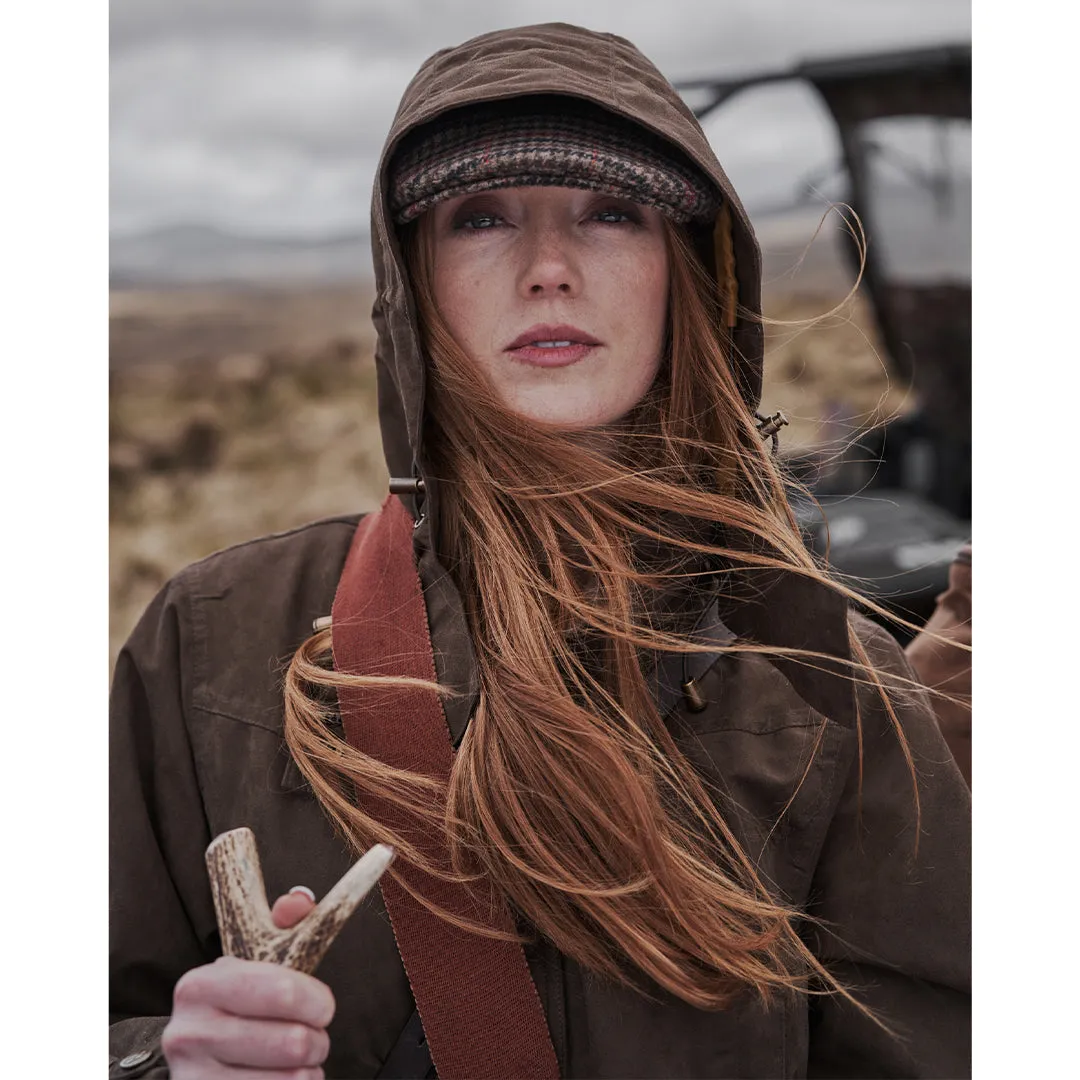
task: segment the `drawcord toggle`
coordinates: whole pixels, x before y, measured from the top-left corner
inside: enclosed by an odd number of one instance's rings
[[[757,429],[763,439],[772,438],[772,454],[777,455],[779,446],[778,432],[781,427],[789,424],[788,418],[779,410],[767,418],[755,412],[755,417],[758,421]]]

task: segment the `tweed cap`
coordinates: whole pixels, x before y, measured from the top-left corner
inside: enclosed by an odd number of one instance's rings
[[[678,149],[639,125],[577,98],[545,95],[516,98],[456,110],[411,133],[398,149],[390,170],[390,209],[398,225],[411,221],[441,200],[491,189],[526,186],[567,186],[623,197],[655,208],[678,223],[714,219],[721,202],[718,189]]]

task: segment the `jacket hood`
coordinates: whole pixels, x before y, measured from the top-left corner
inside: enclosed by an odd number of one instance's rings
[[[749,408],[756,409],[761,390],[762,330],[759,319],[761,255],[746,213],[692,112],[661,73],[634,45],[620,37],[558,22],[491,32],[435,54],[424,63],[405,91],[383,149],[374,186],[371,231],[377,292],[373,315],[378,337],[376,355],[383,443],[391,476],[408,476],[423,465],[421,441],[425,370],[417,336],[412,297],[388,205],[390,161],[406,134],[452,109],[514,97],[545,94],[566,95],[588,100],[661,136],[694,162],[719,189],[732,214],[738,300],[745,314],[733,329],[737,375]]]
[[[673,144],[714,182],[731,213],[740,318],[733,329],[735,372],[748,408],[756,410],[761,390],[763,339],[760,317],[761,254],[747,214],[692,112],[657,68],[627,39],[562,23],[550,23],[486,33],[429,57],[406,89],[382,151],[374,186],[371,230],[377,291],[373,310],[380,426],[390,476],[425,478],[423,496],[404,496],[417,521],[414,544],[424,589],[439,681],[459,693],[445,705],[454,741],[460,738],[477,691],[477,672],[459,593],[437,558],[432,539],[440,495],[425,466],[422,439],[426,370],[419,343],[415,305],[388,203],[390,161],[405,135],[446,112],[464,106],[521,96],[566,95],[588,100],[646,128]],[[719,618],[738,637],[784,648],[815,649],[840,659],[838,666],[822,659],[816,671],[781,657],[773,661],[811,706],[845,724],[853,723],[855,696],[844,663],[850,658],[846,602],[829,588],[789,572],[731,574]]]

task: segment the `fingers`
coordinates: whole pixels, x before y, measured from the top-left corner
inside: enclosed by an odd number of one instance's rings
[[[174,1028],[167,1027],[163,1035],[162,1044],[172,1080],[324,1080],[326,1074],[320,1065],[294,1067],[288,1064],[261,1066],[236,1065],[220,1061],[200,1049],[201,1044],[193,1046],[193,1053],[182,1049],[178,1037],[169,1038]]]
[[[329,1035],[323,1030],[311,1028],[305,1025],[265,1020],[251,1020],[206,1010],[202,1013],[183,1018],[174,1018],[162,1034],[162,1048],[172,1067],[200,1062],[246,1069],[293,1070],[317,1069],[325,1061],[330,1049]]]
[[[314,908],[315,903],[313,894],[303,886],[297,886],[286,895],[278,898],[271,910],[271,914],[274,924],[280,929],[289,929],[294,926]]]
[[[266,1020],[254,1020],[238,1017],[222,1016],[214,1026],[211,1037],[204,1043],[213,1059],[226,1064],[251,1068],[282,1069],[312,1068],[322,1065],[329,1053],[330,1041],[326,1031],[305,1025]]]
[[[245,1068],[238,1072],[233,1067],[221,1066],[222,1072],[211,1075],[200,1073],[195,1074],[195,1080],[215,1080],[219,1076],[224,1080],[278,1080],[325,1080],[325,1073],[321,1067],[303,1068],[292,1070],[282,1070],[278,1069],[266,1070]]]
[[[245,1069],[239,1074],[243,1080],[325,1080],[325,1074],[322,1068],[317,1067],[285,1070],[276,1069],[267,1071]],[[233,1080],[238,1074],[230,1070],[228,1074],[229,1080]],[[199,1080],[204,1080],[200,1076]]]
[[[175,985],[173,1013],[162,1034],[162,1048],[174,1080],[224,1080],[228,1077],[257,1078],[322,1078],[321,1066],[329,1054],[330,1040],[326,1028],[335,1013],[335,1001],[329,988],[314,977],[276,964],[223,957],[211,964],[187,972]]]
[[[222,957],[211,964],[189,971],[177,982],[174,992],[174,1014],[185,1007],[209,1006],[231,1015],[253,1019],[284,1020],[319,1028],[328,1026],[334,1014],[335,1002],[329,987],[312,976],[276,964]]]

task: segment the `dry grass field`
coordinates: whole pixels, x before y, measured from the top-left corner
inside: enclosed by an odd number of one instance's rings
[[[114,291],[110,301],[110,664],[147,603],[168,577],[188,563],[230,544],[323,516],[375,507],[385,492],[386,475],[376,414],[369,286],[346,285],[315,289],[190,289]],[[865,304],[858,300],[845,311],[810,328],[770,325],[763,411],[785,410],[792,423],[782,434],[786,445],[808,446],[835,436],[837,417],[862,427],[904,407],[903,387],[890,387]],[[767,316],[775,320],[807,320],[827,311],[834,301],[824,295],[774,295],[767,303]]]

